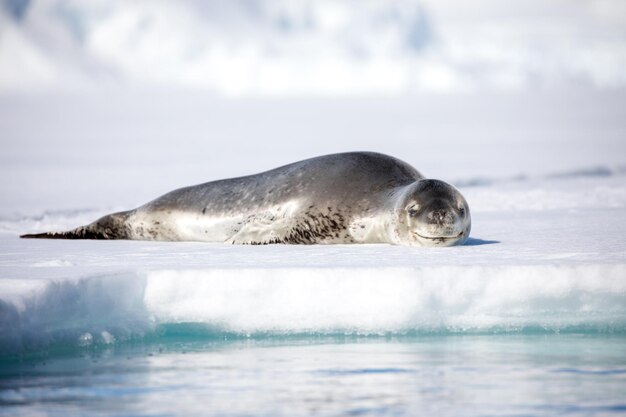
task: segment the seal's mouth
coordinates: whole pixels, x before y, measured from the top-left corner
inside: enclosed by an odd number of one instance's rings
[[[421,235],[418,233],[414,232],[415,235],[420,238],[423,239],[439,242],[444,242],[454,240],[461,238],[464,234],[466,232],[462,231],[457,235],[453,236],[425,236]]]

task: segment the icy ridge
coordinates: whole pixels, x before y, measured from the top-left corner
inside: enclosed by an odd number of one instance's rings
[[[207,331],[189,336],[275,337],[328,334],[373,335],[439,333],[522,333],[528,331],[554,332],[567,331],[605,333],[626,332],[626,264],[557,265],[455,266],[387,268],[295,268],[163,270],[32,283],[31,287],[12,293],[2,292],[0,299],[0,356],[47,350],[55,346],[77,348],[147,337],[160,338],[159,326],[196,324]]]

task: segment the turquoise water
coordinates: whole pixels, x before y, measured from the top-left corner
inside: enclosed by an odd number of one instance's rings
[[[132,342],[38,355],[28,358],[5,358],[0,364],[0,415],[13,416],[49,415],[54,416],[83,415],[290,416],[551,416],[555,415],[584,416],[626,415],[626,336],[589,334],[415,335],[403,337],[309,336],[224,340],[180,334],[167,336],[148,342]]]

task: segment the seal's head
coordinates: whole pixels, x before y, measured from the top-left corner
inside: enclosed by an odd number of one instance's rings
[[[451,185],[439,180],[429,179],[424,179],[415,182],[406,188],[396,205],[396,219],[395,234],[402,244],[418,246],[450,246],[463,244],[470,234],[471,222],[469,207],[465,199],[457,189]]]

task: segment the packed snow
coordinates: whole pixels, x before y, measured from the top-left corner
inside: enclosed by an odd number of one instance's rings
[[[0,99],[2,146],[0,173],[0,349],[2,355],[40,351],[54,347],[118,343],[134,338],[157,337],[165,326],[189,326],[216,337],[266,337],[305,334],[360,334],[365,335],[458,332],[626,332],[626,156],[626,95],[585,91],[579,93],[507,94],[420,97],[378,100],[224,100],[193,93],[3,95]],[[349,150],[371,150],[391,154],[412,164],[426,175],[455,183],[469,202],[474,223],[468,245],[449,248],[415,248],[384,245],[270,246],[257,247],[173,242],[20,240],[20,233],[67,229],[90,222],[108,212],[132,208],[176,187],[260,171],[311,156]]]

